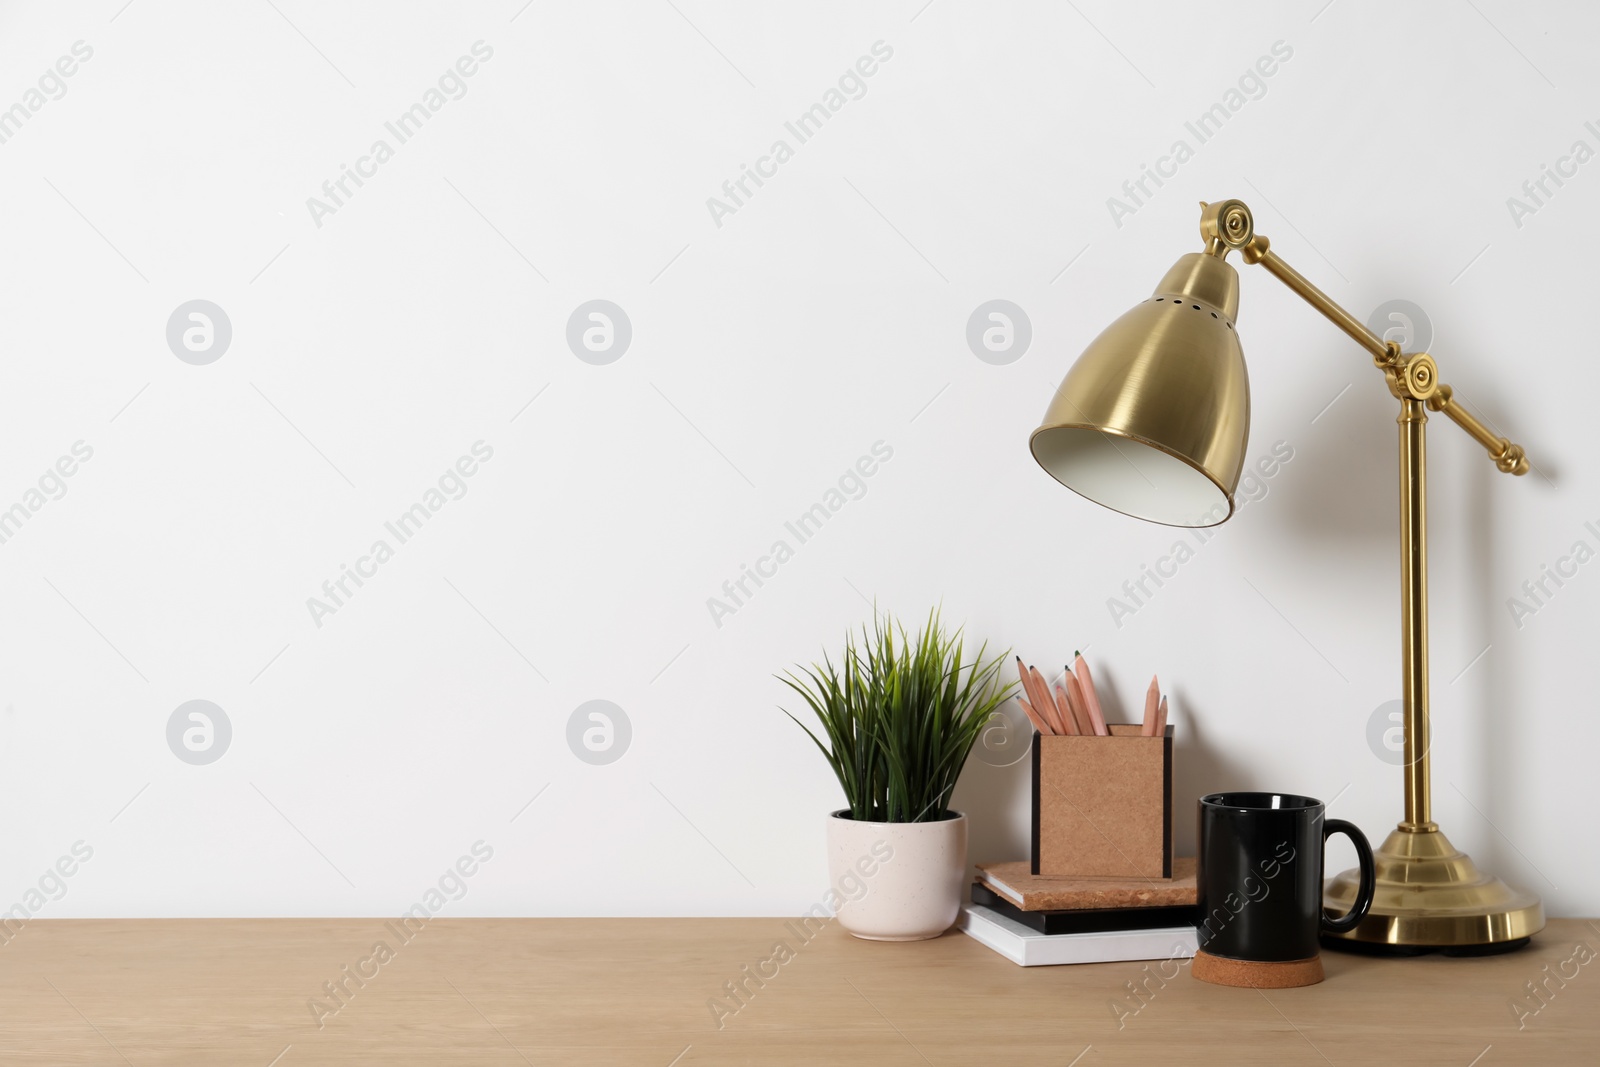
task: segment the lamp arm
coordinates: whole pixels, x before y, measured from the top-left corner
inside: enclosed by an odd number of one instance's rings
[[[1246,263],[1259,264],[1368,351],[1388,379],[1390,390],[1397,398],[1423,401],[1429,409],[1444,414],[1483,446],[1500,471],[1516,475],[1526,474],[1530,467],[1524,448],[1497,434],[1470,413],[1455,398],[1453,388],[1438,381],[1437,365],[1427,353],[1403,354],[1398,343],[1385,341],[1272,251],[1268,238],[1253,231],[1253,220],[1247,206],[1236,199],[1204,205],[1201,228],[1209,253],[1223,257],[1231,250],[1239,250]]]
[[[1520,476],[1528,472],[1530,465],[1522,446],[1515,444],[1491,431],[1487,426],[1468,412],[1456,401],[1451,387],[1441,383],[1426,402],[1429,409],[1443,413],[1464,430],[1486,449],[1500,471]]]
[[[1380,367],[1393,361],[1388,343],[1339,305],[1270,249],[1269,241],[1264,235],[1254,234],[1241,251],[1246,263],[1262,265],[1282,283],[1369,351]]]

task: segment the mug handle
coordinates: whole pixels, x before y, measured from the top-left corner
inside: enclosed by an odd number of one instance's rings
[[[1324,845],[1329,836],[1339,833],[1345,834],[1357,851],[1360,874],[1357,897],[1351,908],[1343,917],[1332,918],[1324,911],[1320,927],[1324,933],[1338,934],[1351,931],[1365,918],[1372,903],[1375,891],[1375,867],[1373,854],[1367,839],[1360,829],[1348,821],[1337,819],[1326,819],[1324,826],[1323,837]]]

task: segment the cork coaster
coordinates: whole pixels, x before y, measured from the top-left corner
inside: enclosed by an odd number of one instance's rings
[[[1319,956],[1293,961],[1271,962],[1236,960],[1212,955],[1202,950],[1197,950],[1191,964],[1191,974],[1197,979],[1216,985],[1264,989],[1276,989],[1300,987],[1318,984],[1324,980],[1324,970]]]

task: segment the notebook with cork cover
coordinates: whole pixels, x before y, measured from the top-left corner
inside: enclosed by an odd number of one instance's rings
[[[1172,878],[1121,877],[1060,877],[1032,874],[1029,860],[979,864],[980,879],[998,894],[1025,911],[1194,906],[1197,902],[1196,861],[1194,857],[1177,857],[1172,861]]]

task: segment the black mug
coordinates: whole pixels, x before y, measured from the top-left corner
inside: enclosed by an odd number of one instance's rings
[[[1280,793],[1228,792],[1207,795],[1199,801],[1198,917],[1197,930],[1199,948],[1214,958],[1268,963],[1309,960],[1317,956],[1319,934],[1348,932],[1363,920],[1373,900],[1375,873],[1373,855],[1367,839],[1357,827],[1345,820],[1325,819],[1325,804],[1312,798]],[[1361,877],[1354,906],[1343,917],[1328,916],[1322,909],[1325,840],[1334,833],[1345,833],[1357,851]]]

